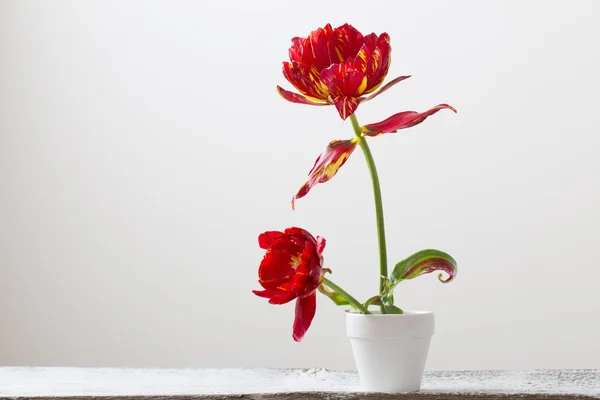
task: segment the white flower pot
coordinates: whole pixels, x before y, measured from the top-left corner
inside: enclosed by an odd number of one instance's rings
[[[427,311],[405,311],[404,314],[383,314],[375,313],[367,315],[349,312],[346,317],[347,335],[350,339],[359,376],[362,390],[372,392],[412,392],[420,389],[431,338],[434,332],[434,313]]]

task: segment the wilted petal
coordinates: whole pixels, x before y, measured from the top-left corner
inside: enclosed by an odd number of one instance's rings
[[[286,100],[294,103],[311,105],[316,106],[324,106],[328,105],[327,103],[319,102],[311,100],[300,94],[288,91],[284,89],[277,85],[277,90],[280,95]]]
[[[306,297],[296,299],[296,304],[295,317],[293,327],[293,338],[296,342],[300,342],[303,338],[306,332],[310,326],[316,311],[316,293],[314,292]]]
[[[407,111],[395,114],[388,118],[380,122],[366,125],[361,128],[364,136],[377,136],[383,134],[396,132],[401,129],[412,127],[424,121],[428,117],[443,109],[450,109],[456,113],[456,109],[449,105],[445,104],[440,104],[422,113],[414,111]]]
[[[401,76],[394,79],[383,86],[380,90],[373,94],[369,96],[363,98],[362,101],[367,101],[371,100],[382,93],[386,91],[396,84],[402,81],[411,77],[410,75],[408,76]]]
[[[355,138],[350,140],[336,140],[329,143],[325,151],[317,158],[313,167],[310,172],[307,180],[292,199],[292,208],[294,208],[295,200],[304,197],[310,190],[314,186],[318,183],[324,183],[331,179],[343,165],[355,149],[358,139]]]

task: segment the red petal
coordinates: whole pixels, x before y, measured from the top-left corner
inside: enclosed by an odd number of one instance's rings
[[[267,289],[262,291],[256,290],[251,291],[257,296],[265,298],[269,298],[269,304],[279,305],[284,304],[296,298],[297,294],[293,292],[286,292],[278,290],[271,290]]]
[[[355,67],[367,77],[367,86],[363,94],[371,93],[380,86],[387,75],[391,59],[390,56],[389,36],[384,33],[378,37],[374,33],[365,37],[365,43],[357,54],[353,61]]]
[[[373,33],[369,34],[364,36],[364,44],[367,45],[370,51],[374,51],[377,45],[378,38],[377,34]]]
[[[322,270],[321,262],[322,258],[320,254],[317,252],[315,244],[307,241],[300,258],[301,262],[296,269],[296,274],[294,277],[294,286],[299,294],[302,294],[316,290],[320,283]]]
[[[276,289],[290,279],[290,277],[294,275],[294,270],[291,265],[292,259],[291,254],[272,249],[267,251],[259,267],[258,273],[259,277],[259,283],[266,289]]]
[[[328,90],[321,80],[320,71],[311,66],[295,62],[283,62],[282,72],[285,78],[297,89],[303,94],[307,96],[318,100],[325,101],[328,97]]]
[[[303,61],[310,65],[314,65],[319,72],[338,60],[332,45],[334,31],[329,23],[323,28],[319,28],[311,33],[308,39],[310,47],[309,51],[305,47],[305,52],[303,57]]]
[[[383,82],[388,72],[391,62],[391,52],[390,39],[388,33],[383,33],[376,39],[375,48],[372,48],[371,55],[367,68],[367,74],[369,82],[368,87],[365,93],[370,93],[377,89]]]
[[[313,293],[306,297],[297,299],[296,303],[295,318],[293,326],[293,338],[296,342],[300,342],[303,338],[306,332],[310,326],[316,311],[316,293]]]
[[[343,63],[339,64],[334,64],[322,71],[320,76],[322,83],[328,87],[329,95],[334,99],[341,96],[348,96],[357,97],[363,94],[367,87],[367,76],[358,69],[349,63]]]
[[[306,230],[301,228],[295,227],[290,227],[286,229],[285,229],[284,233],[287,235],[292,235],[292,236],[301,238],[303,242],[307,240],[311,242],[316,243],[316,240],[312,234]]]
[[[260,297],[266,298],[270,298],[278,294],[279,292],[275,290],[271,290],[267,289],[265,290],[253,290],[252,292],[256,295]]]
[[[389,82],[385,85],[377,92],[369,96],[362,98],[362,101],[367,101],[371,100],[382,93],[386,91],[396,84],[402,81],[411,77],[412,76],[401,76],[396,78]]]
[[[297,294],[294,292],[279,292],[277,295],[272,297],[269,301],[269,303],[275,305],[279,305],[287,303],[291,301],[297,297]]]
[[[333,38],[333,48],[338,60],[337,62],[345,62],[350,58],[355,56],[361,48],[365,39],[361,33],[355,28],[347,23],[334,29]]]
[[[368,64],[371,59],[371,54],[372,52],[365,43],[362,47],[354,59],[354,67],[362,73],[366,75],[367,73],[367,68]]]
[[[387,133],[397,132],[397,130],[408,128],[416,125],[424,121],[428,117],[443,109],[450,109],[455,112],[457,111],[452,106],[445,104],[441,104],[434,107],[427,111],[420,113],[413,111],[407,111],[395,114],[388,118],[380,122],[366,125],[361,128],[362,131],[365,136],[376,136]]]
[[[292,206],[293,210],[295,200],[304,197],[310,190],[314,186],[318,183],[324,183],[330,180],[344,164],[355,148],[357,143],[357,139],[349,140],[337,140],[330,142],[325,151],[317,158],[313,167],[310,172],[307,180],[292,199]]]
[[[320,255],[321,256],[325,248],[326,244],[326,239],[322,237],[318,236],[317,235],[316,242],[316,248],[318,255]]]
[[[277,237],[283,235],[283,233],[278,231],[268,231],[259,235],[258,240],[260,248],[261,248],[266,250],[270,248]]]
[[[326,103],[322,103],[307,99],[306,97],[300,94],[292,92],[285,90],[279,86],[277,86],[277,90],[280,95],[286,100],[294,103],[311,105],[316,106],[324,106],[329,105]]]
[[[303,63],[302,56],[304,52],[304,48],[303,44],[305,39],[299,37],[295,37],[291,39],[292,44],[289,50],[289,58],[291,62],[298,62]]]
[[[352,97],[339,97],[334,99],[334,103],[339,114],[342,119],[344,120],[355,112],[358,107],[360,103],[360,98]]]

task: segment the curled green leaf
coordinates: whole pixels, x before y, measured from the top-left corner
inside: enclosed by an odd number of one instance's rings
[[[439,250],[427,249],[418,252],[403,260],[396,264],[390,278],[393,287],[403,280],[416,278],[421,275],[436,271],[442,271],[448,274],[447,278],[443,280],[443,274],[440,272],[437,278],[443,283],[447,283],[453,280],[457,273],[457,262],[448,254]]]

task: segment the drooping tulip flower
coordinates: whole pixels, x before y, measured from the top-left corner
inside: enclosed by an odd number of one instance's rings
[[[278,93],[285,99],[291,102],[319,106],[334,105],[343,120],[355,112],[361,102],[370,100],[410,76],[402,76],[394,79],[382,87],[378,92],[374,93],[382,84],[387,74],[391,61],[390,37],[387,33],[378,34],[372,33],[365,36],[348,23],[333,29],[329,23],[326,26],[311,32],[307,38],[294,37],[289,52],[290,62],[283,62],[283,75],[300,93],[291,92],[277,86]]]
[[[324,238],[317,236],[316,238],[304,229],[291,227],[282,232],[278,231],[268,231],[261,234],[258,239],[260,248],[267,250],[258,270],[259,283],[265,290],[254,290],[253,293],[261,297],[268,298],[270,304],[284,304],[296,299],[295,317],[293,327],[293,339],[298,342],[302,340],[311,323],[316,311],[316,291],[322,281],[323,263],[322,255],[326,242]]]

